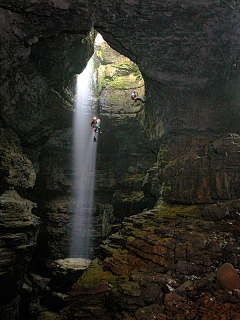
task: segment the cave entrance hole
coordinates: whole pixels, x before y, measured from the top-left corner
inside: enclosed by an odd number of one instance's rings
[[[109,156],[109,162],[103,173],[99,172],[103,176],[107,175],[108,169],[114,166],[115,177],[116,181],[119,180],[119,171],[127,172],[129,165],[127,159],[131,153],[134,154],[138,153],[137,145],[132,144],[132,139],[129,138],[129,133],[124,132],[119,134],[119,127],[115,128],[118,121],[122,122],[124,118],[133,121],[143,106],[139,101],[136,104],[131,97],[132,90],[137,90],[140,96],[144,97],[145,93],[144,81],[137,65],[127,58],[111,48],[103,39],[99,33],[95,41],[95,49],[94,54],[81,74],[77,76],[76,103],[74,117],[74,159],[73,163],[74,177],[74,198],[76,203],[72,221],[72,227],[70,243],[69,257],[74,258],[88,258],[92,259],[96,254],[96,250],[102,239],[107,236],[106,230],[103,230],[103,226],[96,223],[94,212],[94,190],[98,191],[95,185],[96,178],[96,161],[98,138],[96,144],[93,140],[94,132],[90,125],[94,115],[98,115],[103,121],[103,127],[107,128],[111,135],[111,139],[104,137],[104,132],[99,143],[104,140],[105,146],[115,141],[115,145],[120,145],[119,149]],[[109,185],[104,185],[104,181],[101,187],[109,190]],[[110,150],[114,147],[110,145],[106,148]],[[116,157],[121,161],[117,163]],[[111,230],[111,225],[106,228]],[[140,130],[136,126],[136,132]],[[137,190],[129,190],[130,193]],[[105,212],[99,212],[100,216]],[[101,224],[101,218],[97,217]],[[118,221],[117,215],[114,219]],[[114,129],[116,132],[110,131]],[[124,150],[124,154],[120,153]],[[101,200],[106,204],[105,200]],[[96,243],[96,238],[99,243]]]

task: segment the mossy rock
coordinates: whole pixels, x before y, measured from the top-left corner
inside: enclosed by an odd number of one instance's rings
[[[116,276],[115,276],[111,273],[108,271],[104,271],[102,262],[98,259],[94,259],[86,271],[85,271],[83,275],[77,282],[74,286],[75,289],[78,286],[86,288],[90,288],[90,287],[98,285],[102,285],[110,283],[114,283],[116,280]]]
[[[42,312],[39,316],[38,314],[37,320],[60,320],[65,318],[61,318],[59,314],[53,312],[47,311]]]
[[[31,162],[22,152],[21,148],[16,144],[10,134],[4,133],[6,132],[1,132],[0,137],[0,166],[1,164],[0,175],[1,180],[0,187],[3,189],[10,186],[19,186],[25,188],[31,188],[35,185],[36,175]]]

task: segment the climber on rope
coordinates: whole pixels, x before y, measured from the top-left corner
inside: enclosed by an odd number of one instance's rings
[[[94,140],[93,140],[95,143],[96,139],[96,134],[98,133],[102,133],[99,126],[98,125],[98,120],[96,116],[94,116],[92,122],[91,121],[91,126],[94,130],[95,135],[94,136]]]
[[[135,90],[134,90],[131,95],[131,98],[135,101],[140,101],[144,103],[146,102],[144,101],[140,98],[138,96],[138,92]]]
[[[138,96],[138,92],[134,90],[131,95],[131,97],[133,100],[137,100],[136,99]]]

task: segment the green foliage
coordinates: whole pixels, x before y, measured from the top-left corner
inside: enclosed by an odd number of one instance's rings
[[[103,60],[103,55],[102,51],[98,49],[97,51],[96,49],[96,53],[98,57],[102,60]]]
[[[96,38],[97,32],[93,29],[92,29],[88,36],[82,40],[82,44],[84,44],[87,48],[89,47],[93,47],[94,42],[95,40],[95,36]]]
[[[128,85],[128,82],[124,80],[121,77],[117,76],[119,77],[114,77],[112,82],[109,84],[111,85],[116,89],[120,89],[124,90],[127,89]]]
[[[138,66],[129,60],[124,61],[126,62],[115,64],[113,64],[113,66],[121,70],[125,70],[129,72],[139,72]]]

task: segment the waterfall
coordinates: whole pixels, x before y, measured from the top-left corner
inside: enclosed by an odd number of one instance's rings
[[[94,114],[95,106],[91,88],[92,80],[92,59],[90,59],[85,69],[77,78],[76,103],[74,117],[74,144],[73,159],[74,181],[74,199],[76,202],[75,208],[72,220],[72,227],[69,254],[70,258],[92,258],[93,254],[92,238],[93,232],[93,212],[94,190],[95,170],[96,158],[97,142],[93,142],[94,134],[93,128],[90,125]]]

